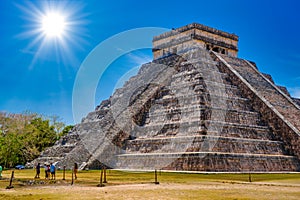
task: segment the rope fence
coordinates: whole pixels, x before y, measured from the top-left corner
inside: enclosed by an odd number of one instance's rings
[[[130,171],[110,169],[103,168],[96,170],[82,170],[75,173],[74,169],[68,170],[64,167],[63,169],[57,170],[56,180],[46,179],[44,177],[38,178],[33,178],[35,172],[29,169],[21,170],[4,170],[0,182],[0,186],[9,189],[23,186],[38,185],[72,185],[89,186],[102,187],[118,185],[139,184],[150,184],[171,183],[185,183],[189,182],[196,183],[200,183],[204,181],[210,182],[233,183],[238,182],[249,183],[266,181],[275,179],[294,178],[300,177],[300,173],[291,173],[287,174],[277,173],[256,173],[252,172],[238,173],[227,173],[201,172],[203,173],[195,172],[176,172],[157,170],[156,169],[147,171]]]

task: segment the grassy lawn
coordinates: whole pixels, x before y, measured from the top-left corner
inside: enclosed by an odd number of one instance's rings
[[[3,180],[0,180],[0,199],[300,199],[300,173],[290,174],[251,174],[252,183],[249,182],[249,174],[197,174],[183,173],[161,172],[157,172],[159,184],[154,184],[154,172],[143,172],[139,173],[111,170],[107,170],[107,182],[104,187],[97,187],[100,179],[100,170],[82,171],[78,173],[78,180],[75,180],[73,185],[71,185],[71,171],[66,171],[66,180],[62,180],[62,171],[57,171],[57,180],[45,180],[43,170],[40,179],[34,179],[35,174],[34,170],[27,169],[25,170],[15,170],[15,177],[13,181],[13,189],[5,189],[9,184],[9,179],[11,174],[11,170],[6,170],[2,172]]]

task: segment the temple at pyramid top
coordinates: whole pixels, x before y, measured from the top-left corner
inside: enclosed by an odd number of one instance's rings
[[[154,59],[156,59],[185,50],[192,46],[196,46],[217,52],[223,54],[228,55],[233,57],[237,57],[238,47],[237,48],[238,41],[238,37],[237,35],[218,30],[201,24],[193,23],[188,25],[178,28],[154,37],[153,40],[153,50]]]

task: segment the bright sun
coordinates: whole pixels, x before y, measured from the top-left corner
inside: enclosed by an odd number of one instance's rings
[[[31,69],[39,59],[45,59],[49,60],[56,59],[56,62],[60,64],[62,63],[68,65],[76,65],[78,62],[74,55],[75,47],[81,47],[82,44],[86,42],[84,38],[85,32],[86,29],[84,27],[86,23],[85,17],[86,15],[83,11],[84,5],[78,1],[41,0],[39,1],[27,1],[23,4],[17,4],[17,6],[23,13],[22,19],[26,19],[24,26],[25,27],[24,31],[19,34],[19,37],[23,39],[30,39],[28,44],[24,49],[24,53],[29,53],[34,55],[30,68]]]
[[[46,36],[53,37],[61,37],[63,34],[64,33],[66,24],[64,16],[58,13],[49,13],[43,17],[42,22],[42,29],[44,33]]]

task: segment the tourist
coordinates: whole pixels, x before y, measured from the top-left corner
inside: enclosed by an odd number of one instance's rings
[[[49,180],[50,178],[50,166],[51,165],[47,164],[47,176]]]
[[[40,163],[38,163],[36,167],[36,173],[35,178],[41,178],[39,177],[40,175]]]
[[[77,163],[74,163],[74,171],[75,181],[77,179],[78,165]]]
[[[0,164],[0,179],[2,179],[2,166]]]
[[[45,163],[44,167],[45,171],[45,179],[48,179],[49,178],[48,169],[48,164]]]
[[[56,168],[55,170],[55,165],[51,163],[50,166],[51,179],[53,180],[54,179],[55,181],[55,174]]]

